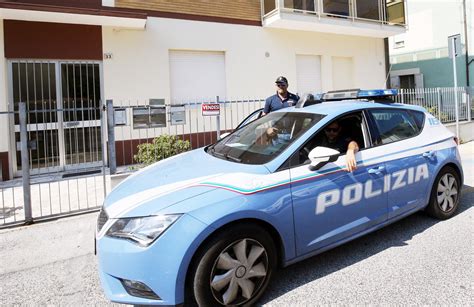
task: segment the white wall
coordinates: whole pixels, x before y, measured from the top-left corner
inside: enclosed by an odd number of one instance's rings
[[[169,103],[170,93],[169,62],[169,50],[204,50],[225,52],[227,98],[265,98],[275,92],[274,82],[277,76],[284,75],[289,79],[289,91],[296,91],[296,54],[321,55],[322,91],[333,90],[332,57],[350,57],[353,61],[354,87],[367,88],[380,88],[385,86],[384,48],[382,39],[323,34],[310,32],[270,29],[260,27],[159,18],[149,18],[145,31],[127,30],[116,30],[112,28],[103,27],[103,40],[104,52],[111,52],[114,58],[104,61],[105,98],[117,101],[145,101],[150,98],[165,98]]]
[[[389,39],[390,49],[390,54],[395,55],[429,49],[447,48],[447,37],[454,34],[461,34],[463,44],[464,42],[464,32],[462,0],[407,0],[408,23],[409,28],[406,33],[394,36]],[[474,1],[466,0],[466,12],[468,24],[468,36],[470,54],[474,51],[474,37],[473,33],[474,13]],[[395,49],[393,44],[398,41],[404,41],[404,47]]]

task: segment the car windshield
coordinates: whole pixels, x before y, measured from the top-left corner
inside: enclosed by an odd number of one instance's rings
[[[301,135],[324,117],[324,115],[307,113],[291,112],[274,112],[254,121],[235,131],[227,137],[208,147],[207,152],[216,157],[240,163],[249,164],[263,164],[270,161],[276,157],[297,139]]]

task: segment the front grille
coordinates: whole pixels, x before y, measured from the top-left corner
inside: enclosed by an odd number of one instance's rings
[[[108,220],[108,216],[105,210],[103,209],[102,208],[98,217],[97,224],[97,230],[99,233],[107,221]]]

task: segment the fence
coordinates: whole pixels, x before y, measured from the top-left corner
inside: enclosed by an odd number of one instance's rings
[[[21,178],[8,181],[0,182],[0,226],[6,226],[33,222],[31,221],[85,212],[99,209],[107,192],[108,180],[102,152],[101,132],[104,122],[101,118],[101,108],[88,108],[52,109],[45,107],[37,107],[33,104],[20,103],[15,106],[15,110],[0,112],[0,122],[3,139],[13,139],[10,148],[17,149],[10,152],[14,175],[21,175]],[[82,121],[67,121],[67,113],[75,119],[80,114]],[[1,169],[4,177],[8,177],[9,170]],[[91,124],[92,121],[99,121],[97,126]]]
[[[191,148],[199,148],[214,143],[218,138],[220,134],[231,131],[250,114],[256,110],[263,108],[265,99],[231,100],[220,101],[218,96],[216,98],[170,105],[151,102],[137,102],[131,105],[129,102],[115,101],[109,103],[114,106],[114,132],[115,146],[111,149],[115,151],[115,159],[118,167],[136,164],[135,155],[138,151],[137,147],[141,144],[150,142],[156,137],[164,134],[173,135],[182,140],[190,142]],[[218,116],[202,116],[202,104],[216,104],[220,106]]]
[[[451,123],[456,122],[455,101],[455,96],[457,93],[459,121],[464,121],[472,119],[474,115],[473,109],[474,105],[473,98],[474,100],[474,88],[457,87],[459,88],[433,88],[411,89],[401,89],[396,99],[397,102],[422,106],[428,111],[444,123]]]
[[[215,142],[222,133],[231,131],[249,115],[263,107],[265,99],[223,100],[216,97],[212,99],[202,99],[198,101],[168,104],[161,100],[140,101],[132,103],[128,101],[108,101],[105,106],[100,102],[93,105],[79,101],[73,102],[64,109],[46,105],[39,109],[35,104],[24,105],[23,109],[16,106],[14,110],[0,112],[0,138],[12,140],[9,160],[12,161],[14,174],[23,178],[0,182],[0,227],[29,222],[35,220],[86,212],[99,209],[110,187],[111,174],[115,174],[117,167],[119,172],[131,172],[139,168],[135,157],[139,145],[151,142],[156,137],[163,135],[172,135],[184,141],[188,141],[192,148],[199,148]],[[444,123],[456,122],[455,112],[454,93],[458,95],[459,121],[469,120],[473,117],[474,97],[474,88],[438,88],[434,89],[401,89],[395,101],[423,106]],[[219,104],[219,116],[203,116],[202,109],[203,104]],[[0,167],[4,179],[9,175],[7,169]]]

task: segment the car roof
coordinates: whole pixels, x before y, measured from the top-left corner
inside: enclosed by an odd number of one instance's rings
[[[426,111],[423,107],[412,105],[397,103],[380,102],[365,100],[343,100],[341,101],[332,101],[324,102],[308,106],[302,108],[298,108],[294,107],[281,109],[275,112],[296,112],[313,113],[326,115],[333,114],[340,114],[352,111],[365,109],[382,108],[407,109],[424,112]]]

